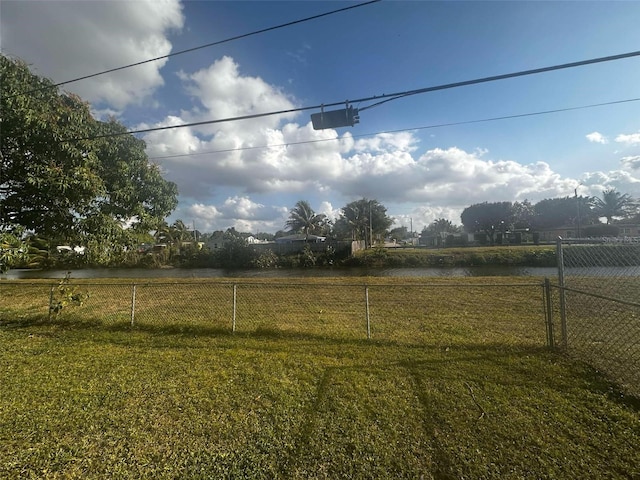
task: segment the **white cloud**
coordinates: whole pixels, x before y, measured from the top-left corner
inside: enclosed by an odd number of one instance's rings
[[[615,140],[616,142],[625,144],[629,146],[631,146],[640,145],[640,132],[636,133],[630,134],[621,134],[617,136]]]
[[[297,63],[304,65],[308,65],[307,55],[311,48],[310,44],[305,43],[299,47],[294,51],[288,51],[285,53]]]
[[[51,0],[44,2],[25,2],[15,1],[3,2],[1,21],[3,53],[20,57],[28,63],[33,65],[34,73],[50,78],[56,83],[141,61],[170,54],[172,46],[167,36],[170,31],[181,29],[184,21],[179,0],[138,0],[134,2],[66,1]],[[142,102],[164,83],[159,70],[167,63],[164,59],[157,61],[65,85],[62,89],[74,92],[92,103],[104,103],[118,111],[129,104]],[[72,27],[73,35],[68,34]]]
[[[417,150],[418,139],[410,132],[401,132],[397,133],[381,133],[372,137],[357,139],[353,147],[357,152],[383,152],[392,149],[395,151],[405,151],[409,152]]]
[[[469,205],[486,201],[533,201],[572,194],[578,180],[561,176],[546,162],[523,164],[515,160],[494,159],[487,149],[479,147],[470,152],[455,147],[420,150],[416,132],[385,133],[355,140],[351,133],[332,130],[313,131],[310,122],[298,124],[294,114],[235,122],[225,122],[197,128],[189,127],[151,133],[145,136],[151,157],[181,154],[192,154],[188,156],[158,159],[170,180],[177,182],[182,200],[176,216],[195,217],[204,225],[223,230],[230,226],[247,231],[274,231],[282,229],[288,215],[288,207],[280,206],[304,199],[319,207],[315,210],[335,220],[342,205],[361,197],[375,198],[388,206],[391,217],[395,207],[402,212],[396,222],[406,222],[407,217],[414,219],[416,230],[442,216],[459,224],[461,211]],[[180,77],[193,99],[194,108],[159,122],[157,126],[169,125],[293,108],[295,101],[278,87],[270,85],[259,77],[244,76],[233,58],[223,57],[208,67],[193,73],[181,72]],[[629,158],[617,171],[595,172],[582,178],[586,188],[596,190],[602,185],[631,186],[640,180],[637,171],[633,170],[637,159]],[[636,196],[628,188],[619,188]],[[270,200],[257,202],[257,197]]]
[[[586,137],[590,142],[594,143],[607,144],[608,140],[605,136],[598,132],[595,131],[591,133],[586,135]]]
[[[640,172],[634,172],[623,170],[616,170],[605,172],[587,172],[581,177],[582,185],[589,189],[588,195],[600,195],[603,190],[614,188],[618,191],[629,195],[635,198],[640,197]]]
[[[292,99],[280,89],[265,82],[261,78],[241,75],[239,65],[230,57],[224,56],[208,67],[191,74],[180,72],[179,76],[185,85],[186,91],[199,102],[204,109],[184,113],[189,121],[230,118],[291,109],[295,108]],[[203,133],[212,134],[221,131],[242,132],[246,135],[249,130],[275,127],[284,119],[291,119],[295,117],[295,113],[274,116],[268,116],[252,120],[244,120],[240,122],[227,122],[197,129]]]
[[[628,170],[635,170],[640,172],[640,155],[636,156],[633,156],[623,157],[621,161],[621,162],[623,169]]]
[[[316,213],[320,214],[324,214],[329,220],[334,221],[339,218],[341,213],[340,211],[341,207],[334,208],[330,201],[322,201]]]
[[[239,197],[228,197],[220,206],[195,203],[185,207],[181,207],[175,214],[175,218],[195,219],[198,230],[208,232],[218,230],[225,230],[232,227],[239,231],[256,233],[260,231],[273,232],[283,228],[289,210],[285,207],[270,207],[254,202],[248,197]]]

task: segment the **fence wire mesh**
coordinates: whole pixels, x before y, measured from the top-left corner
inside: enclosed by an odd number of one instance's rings
[[[0,282],[0,321],[7,322],[29,319],[36,321],[62,321],[132,328],[205,329],[209,331],[269,334],[301,335],[352,340],[367,339],[449,347],[464,344],[503,344],[542,348],[547,342],[542,284],[537,283],[481,284],[355,284],[301,281],[295,284],[279,282],[197,282],[128,284],[122,283],[73,283],[62,293],[57,285]],[[78,293],[83,300],[81,307],[70,302],[58,312],[52,312],[49,306]]]
[[[564,321],[563,343],[569,354],[587,362],[605,373],[628,392],[640,397],[640,244],[590,244],[566,245],[558,242],[559,274],[563,307],[562,317]]]

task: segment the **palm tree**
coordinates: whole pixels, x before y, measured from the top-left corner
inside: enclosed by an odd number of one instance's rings
[[[444,233],[457,233],[458,229],[451,221],[444,218],[440,218],[435,220],[432,224],[433,229],[437,234]]]
[[[307,201],[299,200],[289,214],[289,219],[285,225],[291,232],[302,232],[305,236],[305,242],[308,241],[309,234],[320,230],[324,224],[326,216],[323,214],[316,214]]]
[[[627,194],[621,194],[612,188],[604,191],[601,198],[594,197],[593,202],[593,206],[596,214],[600,217],[605,217],[607,220],[607,224],[610,224],[613,217],[625,217],[631,214],[634,207],[634,203],[632,197]]]
[[[189,229],[186,225],[182,220],[178,219],[172,224],[171,229],[173,234],[172,236],[175,241],[181,243],[192,239],[193,237]]]
[[[157,227],[154,236],[155,242],[169,245],[173,243],[173,232],[171,228],[166,221],[162,221]]]

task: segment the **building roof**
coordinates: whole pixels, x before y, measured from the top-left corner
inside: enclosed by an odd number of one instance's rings
[[[303,234],[293,234],[295,235],[290,235],[282,237],[276,238],[275,241],[277,243],[285,243],[304,242],[306,241],[314,243],[324,242],[327,238],[310,234],[307,238],[307,236]]]

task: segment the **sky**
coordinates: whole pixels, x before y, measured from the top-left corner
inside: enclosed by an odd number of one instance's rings
[[[638,51],[640,47],[640,1],[383,1],[234,40],[222,41],[361,3],[338,1],[191,1],[169,0],[104,1],[1,1],[0,6],[0,52],[26,60],[33,72],[57,83],[216,42],[220,44],[61,86],[88,101],[96,118],[115,117],[131,130],[180,125],[343,102],[360,109],[359,125],[315,131],[309,117],[320,109],[137,134],[146,141],[148,156],[179,189],[179,204],[168,221],[179,219],[205,233],[230,228],[253,233],[283,230],[289,211],[298,200],[307,200],[315,211],[336,218],[347,203],[365,197],[379,200],[398,226],[418,231],[440,217],[459,225],[462,209],[481,202],[540,200],[577,194],[598,196],[608,188],[640,198],[640,56],[404,97],[367,109],[377,101],[354,102],[361,99]]]

